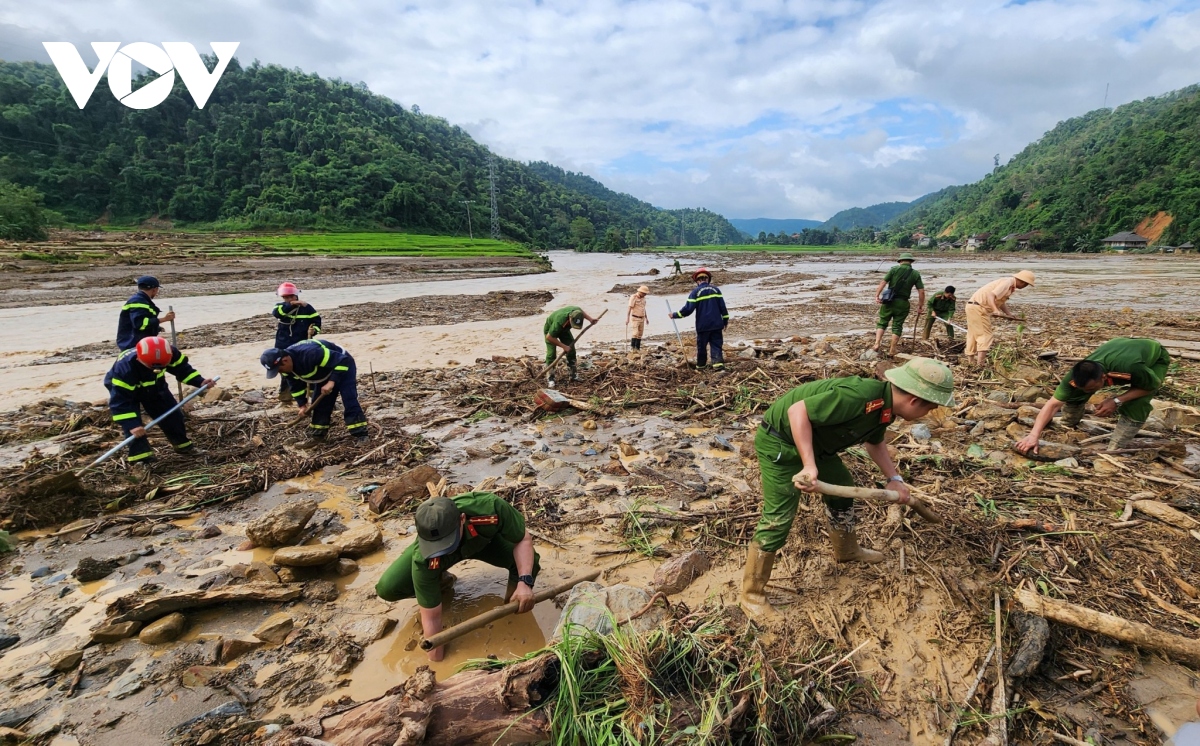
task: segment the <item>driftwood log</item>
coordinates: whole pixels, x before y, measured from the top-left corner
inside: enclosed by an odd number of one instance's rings
[[[1122,642],[1163,653],[1176,660],[1194,666],[1200,665],[1200,641],[1161,631],[1148,625],[1062,601],[1042,596],[1028,586],[1017,591],[1017,600],[1026,611],[1050,620],[1107,636]]]
[[[106,610],[108,617],[104,623],[111,624],[132,621],[146,622],[157,619],[167,614],[191,608],[197,608],[235,602],[263,602],[276,603],[294,600],[302,594],[300,586],[286,586],[259,583],[210,591],[186,591],[155,597],[124,596],[110,603]]]

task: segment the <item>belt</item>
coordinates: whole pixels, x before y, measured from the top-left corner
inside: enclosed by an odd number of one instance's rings
[[[790,444],[793,442],[783,434],[776,430],[764,420],[760,422],[760,427],[770,435]]]
[[[643,319],[646,317],[644,316],[632,315],[632,318]]]
[[[973,305],[982,306],[982,304],[972,301],[967,301],[968,306],[969,305]]]

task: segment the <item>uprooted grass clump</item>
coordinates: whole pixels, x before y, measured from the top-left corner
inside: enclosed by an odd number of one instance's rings
[[[683,604],[673,608],[664,623],[644,634],[621,627],[607,636],[579,626],[570,626],[564,639],[521,660],[549,654],[558,657],[558,689],[547,701],[554,743],[654,744],[696,743],[771,744],[796,743],[825,729],[836,719],[839,709],[867,692],[847,659],[828,652],[826,642],[808,645],[787,634],[764,639],[735,607],[712,606],[690,614]],[[516,662],[477,661],[481,667],[506,666]]]

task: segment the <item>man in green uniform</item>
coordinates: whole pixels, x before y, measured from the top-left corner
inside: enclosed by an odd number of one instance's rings
[[[766,412],[755,438],[763,495],[763,511],[748,551],[739,603],[748,614],[761,620],[778,619],[765,594],[777,551],[784,545],[795,517],[801,491],[816,493],[815,480],[837,485],[853,486],[853,477],[837,453],[859,442],[888,479],[888,488],[900,492],[901,502],[907,504],[910,492],[891,459],[883,437],[895,415],[911,421],[922,418],[938,406],[953,406],[953,381],[950,369],[939,361],[915,357],[902,366],[885,371],[887,381],[850,377],[819,380],[796,387],[775,402]],[[881,553],[858,546],[852,499],[824,497],[834,558],[839,562],[858,561],[875,563],[883,560]]]
[[[508,570],[509,579],[505,599],[520,602],[519,614],[533,609],[533,586],[540,569],[540,561],[522,515],[508,503],[491,492],[467,492],[453,498],[439,497],[428,499],[416,509],[415,520],[418,537],[382,575],[376,586],[376,593],[385,600],[390,601],[416,597],[424,636],[427,638],[442,631],[442,589],[453,582],[454,576],[446,572],[450,567],[466,559],[473,559]],[[444,645],[429,651],[429,660],[440,661],[444,654]]]
[[[568,306],[552,312],[544,323],[544,337],[546,345],[545,364],[554,363],[558,349],[564,349],[570,373],[570,381],[578,380],[576,364],[577,360],[572,331],[582,327],[584,320],[594,324],[597,320],[590,316],[577,306]],[[549,381],[550,388],[556,386],[553,372]]]
[[[673,275],[677,275],[682,274],[681,266],[679,260],[675,259],[673,263],[674,270],[673,271]]]
[[[927,314],[922,339],[929,340],[935,319],[948,320],[953,317],[956,307],[955,286],[947,286],[943,292],[934,295],[927,303]],[[953,342],[954,336],[954,328],[947,322],[944,326],[949,339]]]
[[[913,287],[919,290],[918,308],[925,307],[925,291],[920,273],[912,267],[914,259],[911,253],[905,252],[900,255],[897,264],[890,269],[878,286],[876,292],[876,301],[880,306],[878,316],[875,343],[872,349],[879,352],[883,334],[890,321],[892,333],[888,354],[895,356],[899,340],[903,335],[903,328],[910,309],[909,301]],[[887,291],[885,301],[885,287]]]
[[[1059,385],[1052,399],[1043,406],[1029,434],[1014,446],[1022,453],[1038,452],[1039,436],[1059,410],[1063,410],[1062,424],[1072,428],[1078,425],[1084,414],[1086,404],[1095,392],[1109,386],[1129,386],[1126,390],[1103,401],[1095,410],[1097,416],[1109,416],[1117,412],[1118,419],[1109,441],[1108,450],[1116,450],[1124,447],[1135,437],[1152,411],[1152,396],[1162,387],[1170,362],[1170,356],[1160,343],[1152,339],[1138,338],[1116,338],[1102,345],[1084,360],[1077,363]]]

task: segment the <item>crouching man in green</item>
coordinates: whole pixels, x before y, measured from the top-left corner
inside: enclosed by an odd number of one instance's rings
[[[765,594],[777,551],[786,543],[800,500],[799,490],[816,493],[815,479],[834,485],[853,486],[853,477],[837,454],[859,442],[889,480],[888,488],[900,493],[902,503],[907,504],[910,492],[889,455],[884,439],[887,428],[896,416],[910,421],[921,419],[938,406],[953,406],[953,381],[950,369],[938,361],[915,357],[902,366],[885,371],[886,382],[855,377],[820,380],[797,386],[775,402],[766,412],[754,440],[760,466],[763,501],[763,511],[748,551],[739,603],[749,615],[763,622],[779,618]],[[834,558],[839,562],[857,561],[874,563],[882,561],[883,554],[858,546],[852,499],[824,497]],[[797,487],[797,474],[807,478],[811,487]]]
[[[1152,411],[1152,397],[1162,387],[1170,362],[1170,356],[1158,341],[1145,338],[1117,338],[1103,344],[1084,360],[1076,363],[1054,392],[1053,398],[1044,405],[1028,435],[1017,443],[1015,448],[1022,453],[1038,452],[1039,436],[1059,409],[1063,410],[1062,425],[1076,428],[1085,413],[1085,406],[1093,394],[1104,387],[1128,385],[1126,390],[1102,402],[1096,409],[1096,416],[1119,415],[1108,445],[1109,450],[1122,449],[1135,437]]]
[[[439,497],[426,500],[416,509],[415,520],[418,537],[383,574],[376,586],[376,592],[384,600],[393,601],[416,596],[423,632],[426,638],[442,631],[442,590],[456,579],[447,570],[465,559],[473,559],[508,570],[509,579],[504,601],[514,600],[520,603],[518,613],[525,613],[533,609],[533,586],[540,569],[540,561],[522,515],[507,502],[493,493],[467,492],[453,498]],[[444,655],[444,645],[428,652],[430,661],[441,661]]]

